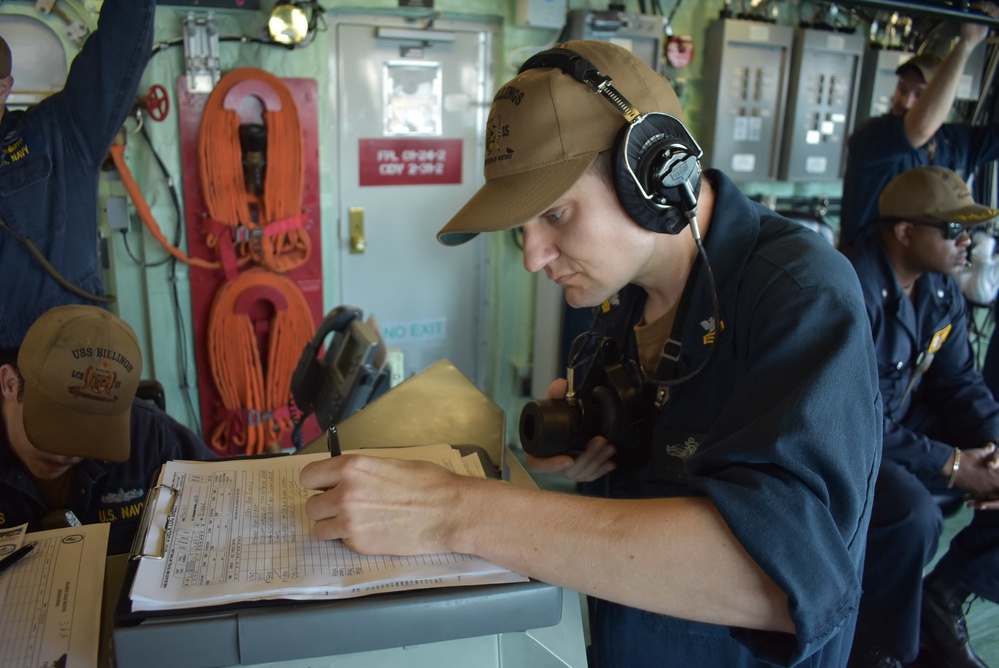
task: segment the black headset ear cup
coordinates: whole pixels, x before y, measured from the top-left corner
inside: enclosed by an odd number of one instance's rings
[[[631,124],[626,124],[619,133],[612,151],[612,168],[617,196],[624,210],[642,227],[660,233],[677,234],[688,224],[686,213],[690,208],[680,185],[666,187],[654,177],[666,162],[679,153],[681,161],[689,161],[686,171],[695,170],[683,182],[689,184],[695,200],[700,188],[700,166],[698,160],[701,150],[680,120],[668,114],[655,112],[644,115]],[[645,194],[653,195],[651,200]]]

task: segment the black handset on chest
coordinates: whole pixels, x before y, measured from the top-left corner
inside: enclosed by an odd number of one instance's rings
[[[674,116],[660,112],[640,113],[612,84],[612,78],[600,72],[593,63],[570,49],[554,48],[532,56],[520,68],[520,72],[537,68],[555,68],[563,71],[609,101],[627,121],[619,133],[612,151],[612,161],[616,193],[625,211],[642,227],[660,233],[677,234],[688,224],[689,218],[696,209],[701,177],[700,158],[703,152],[681,121]]]

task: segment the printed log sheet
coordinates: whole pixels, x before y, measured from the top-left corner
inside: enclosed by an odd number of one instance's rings
[[[300,469],[308,462],[329,456],[323,454],[206,462],[171,462],[164,467],[159,486],[147,504],[146,513],[152,513],[140,552],[149,556],[141,558],[131,592],[133,610],[177,609],[269,598],[306,599],[345,598],[383,592],[448,586],[527,581],[525,577],[471,555],[452,553],[431,554],[409,557],[360,555],[338,540],[328,541],[315,537],[303,504],[314,493],[299,484]],[[484,475],[476,458],[463,458],[448,445],[361,452],[378,456],[397,456],[405,449],[407,458],[429,459],[463,474]]]
[[[34,542],[34,547],[28,555],[0,574],[0,668],[56,666],[68,668],[91,668],[97,665],[102,593],[109,528],[107,523],[76,526],[24,534],[25,525],[4,531],[0,537],[0,554],[8,555],[13,547]]]

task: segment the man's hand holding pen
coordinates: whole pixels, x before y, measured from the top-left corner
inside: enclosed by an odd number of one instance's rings
[[[457,544],[458,530],[463,522],[475,520],[466,516],[463,501],[464,492],[472,484],[490,484],[485,480],[456,474],[437,464],[351,454],[312,462],[302,469],[300,479],[304,488],[322,491],[307,500],[305,507],[308,517],[315,522],[315,533],[322,539],[342,539],[351,549],[364,554],[415,555],[464,550]]]

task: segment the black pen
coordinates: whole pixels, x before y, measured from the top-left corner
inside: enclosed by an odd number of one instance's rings
[[[36,542],[31,542],[22,546],[0,561],[0,573],[5,571],[30,553],[35,548]]]
[[[341,450],[337,430],[335,424],[331,424],[327,430],[327,443],[329,451],[331,457],[338,456],[341,454]]]

